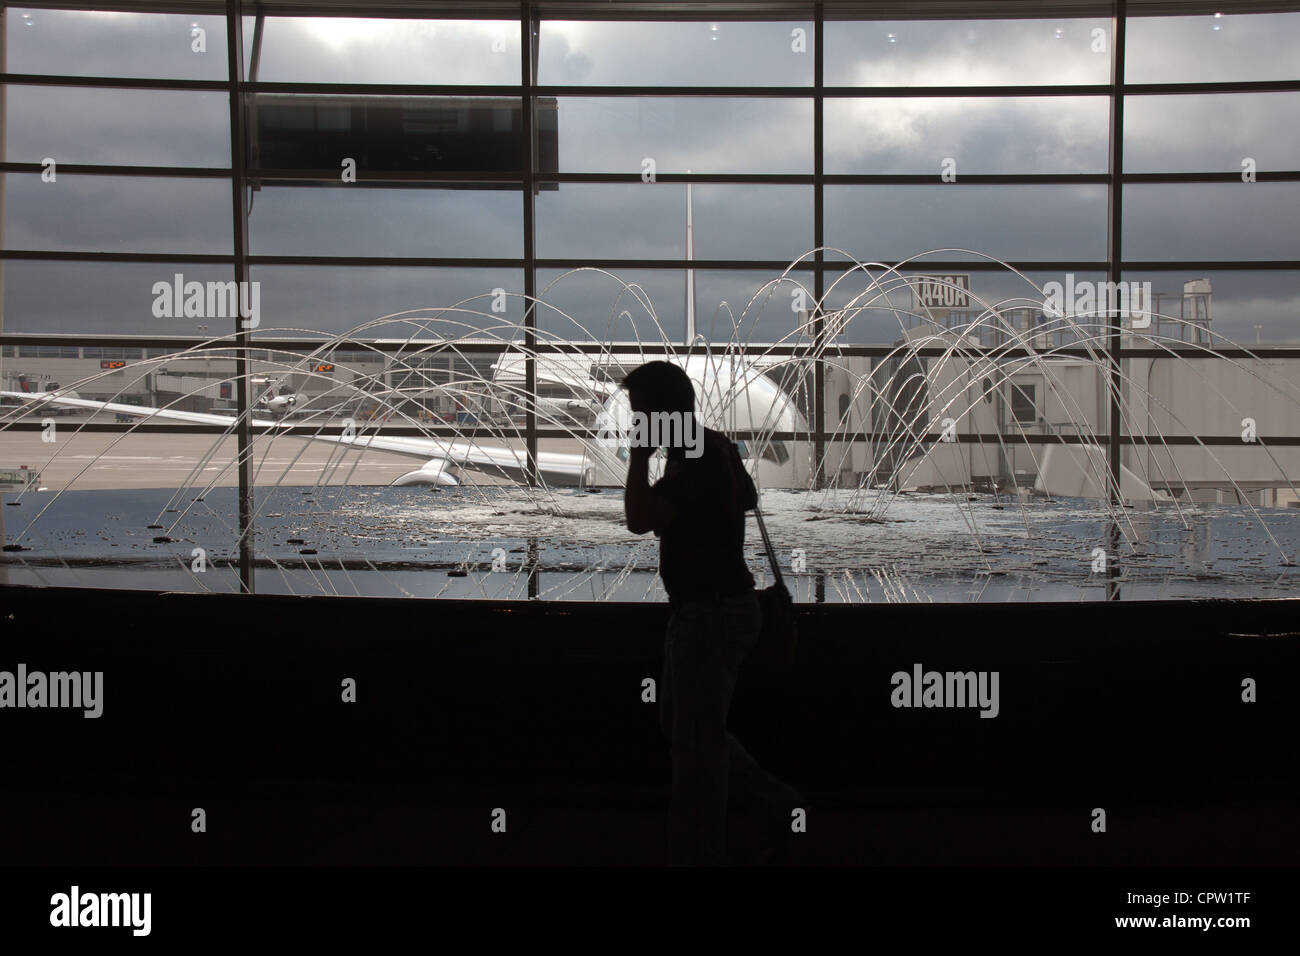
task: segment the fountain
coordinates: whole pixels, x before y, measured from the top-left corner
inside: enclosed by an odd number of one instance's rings
[[[252,407],[241,417],[217,407],[214,389],[235,394],[235,336],[102,371],[51,394],[11,394],[0,418],[0,446],[21,433],[12,427],[63,407],[92,413],[87,421],[61,423],[34,469],[65,478],[55,491],[27,487],[5,496],[3,572],[11,583],[238,591],[240,550],[251,554],[258,591],[500,599],[659,600],[655,542],[630,535],[622,525],[621,487],[629,408],[617,382],[629,368],[658,356],[680,363],[694,381],[704,423],[734,435],[763,493],[763,507],[799,600],[833,602],[1015,600],[1286,595],[1294,591],[1300,510],[1274,507],[1296,493],[1297,449],[1267,442],[1296,417],[1297,384],[1279,369],[1199,328],[1190,347],[1182,331],[1192,320],[1156,312],[1149,294],[1127,303],[1118,336],[1140,355],[1111,364],[1111,301],[1081,312],[999,260],[980,258],[1023,283],[1023,295],[988,301],[950,280],[916,273],[930,256],[978,256],[970,250],[935,250],[892,265],[858,262],[841,250],[825,250],[847,260],[818,303],[801,281],[809,251],[735,310],[724,301],[687,348],[675,343],[645,291],[603,269],[572,270],[525,304],[539,319],[533,345],[493,307],[493,295],[375,318],[341,334],[263,327],[253,340]],[[577,273],[596,273],[619,289],[610,312],[587,325],[547,301],[552,287]],[[151,486],[93,489],[89,480],[148,437],[172,471]],[[772,297],[792,292],[812,303],[778,342],[753,342],[755,317]],[[240,529],[233,436],[244,426],[253,436],[252,527]],[[898,329],[893,343],[869,356],[846,344],[855,329],[883,319]],[[163,454],[180,443],[173,421],[208,429],[190,456]],[[1108,441],[1111,394],[1127,444],[1116,463]],[[134,423],[110,438],[87,427],[108,414]],[[968,308],[932,308],[925,299],[947,286]],[[315,344],[307,350],[276,348],[283,336]],[[761,581],[763,558],[751,533],[751,563]],[[825,426],[816,435],[819,366]],[[529,415],[540,437],[529,456]]]

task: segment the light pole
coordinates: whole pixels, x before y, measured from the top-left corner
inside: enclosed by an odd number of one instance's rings
[[[204,388],[206,388],[210,370],[210,351],[206,349],[201,351],[203,365],[202,376],[205,381]],[[206,341],[208,325],[200,323],[197,327],[201,339]],[[207,401],[208,407],[210,411],[213,403],[210,397]]]

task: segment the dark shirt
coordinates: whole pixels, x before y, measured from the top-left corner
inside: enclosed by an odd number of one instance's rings
[[[715,594],[730,595],[754,588],[754,580],[744,560],[744,513],[757,505],[757,492],[733,442],[721,433],[705,428],[702,454],[696,458],[670,456],[663,476],[653,488],[672,503],[675,517],[671,525],[657,532],[660,538],[660,575],[672,605],[678,606],[694,599]]]

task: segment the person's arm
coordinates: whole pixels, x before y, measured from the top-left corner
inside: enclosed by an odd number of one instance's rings
[[[730,461],[739,486],[737,489],[741,511],[746,512],[752,510],[758,506],[758,495],[756,487],[752,478],[740,457],[738,449],[735,444],[731,442],[730,449]]]
[[[649,485],[648,472],[649,460],[654,449],[646,447],[634,447],[629,449],[629,464],[624,496],[626,521],[629,531],[637,535],[652,531],[661,531],[671,523],[673,518],[673,508],[671,502],[657,492]]]

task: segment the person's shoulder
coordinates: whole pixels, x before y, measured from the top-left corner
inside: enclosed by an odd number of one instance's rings
[[[671,481],[679,478],[685,474],[685,467],[688,459],[681,459],[674,457],[670,457],[665,460],[661,481]]]
[[[714,460],[719,463],[733,464],[740,461],[742,457],[740,449],[736,441],[725,433],[709,430],[706,436],[705,446],[712,450]]]
[[[706,428],[702,430],[698,454],[692,456],[688,451],[686,458],[696,468],[713,468],[720,462],[725,461],[729,441],[726,436],[711,429]]]
[[[706,427],[703,430],[704,439],[703,444],[706,452],[709,450],[727,452],[729,449],[734,448],[734,443],[726,434],[710,428]]]
[[[679,455],[670,456],[665,465],[664,478],[676,482],[692,482],[709,481],[716,474],[725,470],[729,456],[735,446],[726,435],[705,427],[701,432],[701,437],[698,448],[698,454],[692,454],[690,449]]]

